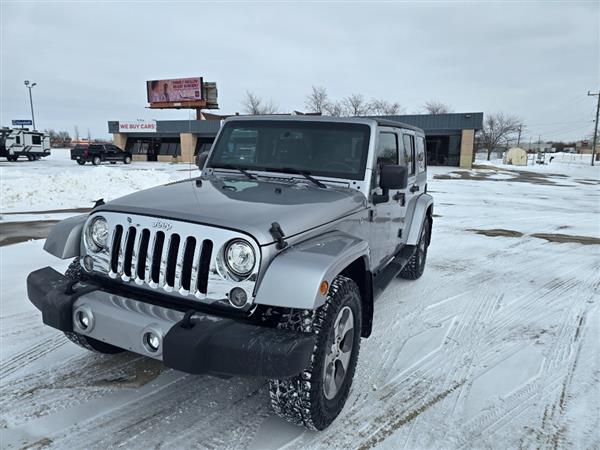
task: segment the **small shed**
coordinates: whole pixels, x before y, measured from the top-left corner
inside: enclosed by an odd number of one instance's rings
[[[514,165],[519,166],[527,166],[528,157],[527,152],[523,148],[517,147],[513,147],[506,152],[504,156],[504,164]]]

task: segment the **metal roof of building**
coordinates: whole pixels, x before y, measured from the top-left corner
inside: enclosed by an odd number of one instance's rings
[[[428,114],[400,115],[377,116],[373,118],[382,118],[401,122],[418,127],[425,131],[458,130],[468,129],[477,130],[481,130],[483,126],[483,112],[471,112],[469,113]]]

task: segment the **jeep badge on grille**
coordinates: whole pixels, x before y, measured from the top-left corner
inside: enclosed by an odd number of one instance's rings
[[[158,228],[164,230],[164,231],[168,231],[172,228],[172,224],[168,222],[157,220],[151,225],[155,228]]]

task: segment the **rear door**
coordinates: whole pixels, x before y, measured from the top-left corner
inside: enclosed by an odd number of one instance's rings
[[[90,159],[96,156],[98,156],[103,160],[105,159],[106,153],[103,146],[96,144],[92,144],[94,145],[89,145],[88,149],[90,154]]]
[[[418,176],[419,170],[419,164],[417,151],[417,147],[423,145],[423,142],[418,143],[419,138],[413,130],[402,130],[402,136],[403,146],[402,155],[403,163],[407,166],[408,180],[407,187],[404,193],[404,204],[401,212],[403,223],[402,242],[406,242],[408,231],[407,226],[410,226],[411,218],[406,216],[414,209],[414,203],[419,195],[424,189],[424,185],[420,185]],[[425,161],[423,158],[423,169]]]

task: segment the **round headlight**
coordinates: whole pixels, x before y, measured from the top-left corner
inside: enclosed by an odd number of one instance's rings
[[[225,261],[229,270],[230,270],[235,274],[242,277],[249,275],[254,268],[256,259],[254,251],[251,245],[247,242],[243,240],[234,240],[228,244],[225,250]]]
[[[106,221],[103,217],[97,217],[90,222],[89,229],[89,237],[91,238],[91,242],[99,249],[105,248],[107,243],[108,235],[108,225]]]

